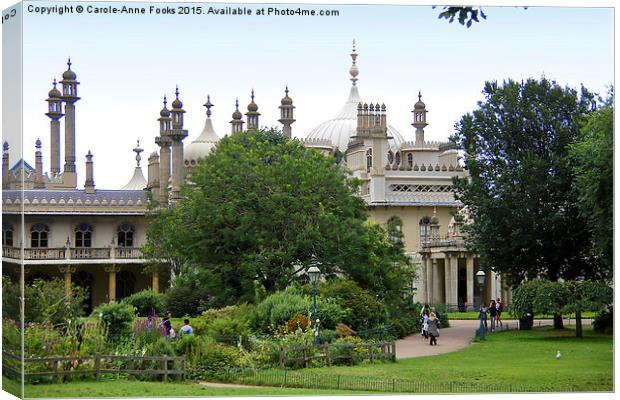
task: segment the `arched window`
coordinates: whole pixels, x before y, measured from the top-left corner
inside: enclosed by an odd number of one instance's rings
[[[388,151],[388,164],[392,165],[391,164],[394,162],[394,155],[392,151],[390,151],[392,150]]]
[[[116,244],[120,247],[133,247],[134,227],[127,223],[123,223],[118,227],[117,234],[118,239]]]
[[[420,220],[420,240],[422,241],[427,240],[430,236],[430,218],[426,216]]]
[[[13,246],[13,232],[14,230],[12,225],[10,224],[3,224],[2,227],[2,244],[5,246]]]
[[[135,283],[136,279],[134,274],[128,271],[122,271],[116,274],[116,295],[117,299],[121,299],[129,296],[135,292]]]
[[[370,172],[372,167],[372,149],[368,149],[366,153],[367,171],[368,172]]]
[[[39,223],[32,226],[31,231],[31,248],[44,248],[48,247],[48,236],[49,230],[48,226],[44,224]]]
[[[86,223],[82,223],[75,227],[75,247],[91,247],[92,241],[92,226]]]
[[[407,163],[409,167],[413,167],[413,155],[414,154],[410,153],[408,154],[407,155]]]

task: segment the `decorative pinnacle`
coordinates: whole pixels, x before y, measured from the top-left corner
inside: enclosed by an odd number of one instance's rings
[[[175,96],[176,94],[176,99],[180,98],[179,97],[179,94],[178,85],[176,85]]]
[[[236,111],[239,111],[239,102],[237,97],[235,103]]]
[[[210,118],[211,114],[211,112],[210,108],[214,106],[215,105],[210,102],[210,95],[207,96],[207,102],[202,106],[205,106],[207,109],[206,115]]]
[[[35,146],[37,150],[40,150],[42,146],[40,139],[37,139],[35,143]]]
[[[355,40],[353,40],[353,47],[352,52],[350,55],[352,59],[352,65],[349,72],[351,76],[350,80],[352,81],[353,86],[355,86],[358,79],[357,76],[359,74],[359,70],[357,66],[356,65],[356,60],[358,55],[356,52],[355,44]]]
[[[285,91],[285,95],[288,96],[289,90],[287,85],[286,84]]]
[[[6,152],[9,150],[9,146],[8,141],[4,141],[3,146],[3,151]]]
[[[163,100],[164,108],[166,108],[167,104],[167,99],[165,94]]]
[[[253,103],[254,101],[254,96],[255,98],[254,94],[254,90],[252,87],[251,94],[251,99]]]
[[[421,90],[419,90],[419,94],[418,95],[419,101],[421,101]]]
[[[54,77],[53,82],[54,89],[56,89],[57,84],[56,77],[55,79]]]
[[[88,150],[88,152],[86,156],[87,160],[87,162],[92,162],[92,158],[93,156],[90,150]]]
[[[139,142],[139,138],[137,141],[137,146],[132,150],[136,153],[136,157],[135,158],[137,162],[137,167],[140,167],[140,163],[141,159],[140,153],[144,151],[143,150],[140,146]]]
[[[71,62],[71,61],[69,56],[67,64],[68,66],[68,70],[72,69],[71,68],[72,63]]]

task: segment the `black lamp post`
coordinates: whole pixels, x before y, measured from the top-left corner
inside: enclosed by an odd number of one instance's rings
[[[486,314],[484,311],[484,304],[483,293],[485,284],[486,276],[485,272],[481,268],[476,274],[476,279],[479,287],[480,295],[480,310],[479,317],[480,321],[479,332],[479,338],[482,342],[484,339],[484,319],[486,318]]]
[[[314,312],[313,321],[314,319],[315,337],[315,344],[317,344],[319,339],[318,322],[317,317],[316,294],[316,286],[321,272],[317,265],[318,263],[315,257],[313,256],[311,261],[311,265],[307,272],[311,282],[313,286],[313,294]]]

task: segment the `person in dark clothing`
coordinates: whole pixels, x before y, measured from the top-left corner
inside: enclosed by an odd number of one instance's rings
[[[495,324],[496,316],[497,313],[495,300],[491,300],[491,302],[488,309],[489,310],[490,326],[490,332],[494,332],[495,328]]]
[[[431,312],[429,319],[428,326],[429,324],[428,330],[430,341],[430,345],[437,345],[437,338],[439,335],[439,321],[434,312]]]

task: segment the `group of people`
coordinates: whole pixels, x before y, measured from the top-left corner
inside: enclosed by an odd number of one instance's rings
[[[158,328],[164,337],[169,339],[173,339],[177,337],[177,333],[172,326],[171,320],[171,312],[169,311],[164,314],[163,320],[159,323]],[[178,336],[189,335],[193,335],[193,329],[190,324],[188,319],[184,319],[184,324],[179,330]],[[148,316],[148,325],[149,329],[153,329],[153,321],[155,320],[155,316]]]
[[[437,345],[437,338],[439,335],[439,331],[440,321],[439,314],[435,308],[435,307],[430,308],[427,303],[422,310],[420,316],[422,323],[422,330],[421,335],[426,339],[424,340],[429,340],[429,345]]]
[[[488,332],[489,328],[487,322],[487,312],[490,320],[490,332],[493,332],[497,329],[503,329],[503,324],[501,319],[501,315],[503,311],[503,305],[500,298],[497,298],[497,300],[492,300],[488,307],[484,306],[481,306],[480,315],[484,322],[485,328]]]

